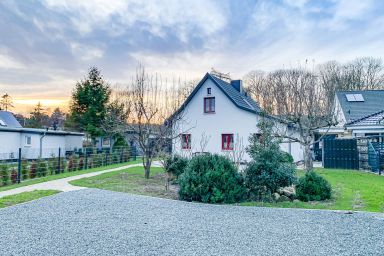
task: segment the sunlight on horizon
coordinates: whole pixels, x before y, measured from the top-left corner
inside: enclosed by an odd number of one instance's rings
[[[34,108],[38,103],[39,102],[41,103],[43,108],[45,112],[50,113],[57,107],[59,107],[62,111],[66,111],[68,110],[69,102],[69,98],[52,98],[48,99],[40,98],[42,99],[36,98],[29,99],[23,98],[14,98],[13,100],[14,108],[10,110],[16,113],[22,114],[24,115],[28,115]]]

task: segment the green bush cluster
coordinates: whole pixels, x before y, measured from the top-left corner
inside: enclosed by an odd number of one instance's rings
[[[327,180],[313,171],[309,171],[304,176],[300,178],[298,183],[296,187],[296,195],[299,200],[306,201],[316,201],[330,199],[332,192],[331,186]]]
[[[184,172],[188,164],[188,159],[177,155],[173,155],[175,156],[169,156],[165,158],[164,163],[164,168],[166,172],[170,174],[176,179]]]
[[[255,134],[250,137],[250,144],[247,151],[253,159],[245,170],[245,184],[248,190],[249,199],[254,200],[272,200],[272,194],[282,187],[290,186],[296,182],[296,174],[295,167],[293,163],[293,159],[291,155],[285,152],[280,149],[280,141],[275,138],[272,134],[273,128],[272,122],[267,120],[262,120],[258,126],[262,134],[262,138]]]
[[[1,164],[0,167],[0,179],[1,183],[3,186],[7,185],[7,184],[9,180],[9,174],[8,169],[9,169],[7,164]]]
[[[243,183],[243,178],[234,165],[229,159],[223,156],[208,154],[210,155],[203,155],[192,158],[185,170],[185,172],[180,176],[179,181],[180,188],[179,193],[180,199],[190,201],[199,201],[207,203],[231,203],[238,202],[243,200],[246,192]]]

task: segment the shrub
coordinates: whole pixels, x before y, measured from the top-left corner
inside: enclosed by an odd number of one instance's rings
[[[170,174],[177,179],[185,170],[185,167],[186,169],[188,163],[188,159],[180,156],[174,155],[175,156],[170,156],[165,158],[164,163],[164,167],[166,172]]]
[[[21,166],[22,180],[24,180],[28,179],[28,162],[26,160],[22,160]]]
[[[331,199],[332,190],[330,185],[328,181],[324,178],[313,171],[309,171],[304,176],[300,178],[298,183],[296,187],[296,195],[299,200],[306,201],[318,201],[327,199]]]
[[[36,161],[32,161],[30,165],[30,168],[29,177],[32,179],[36,177],[37,169],[37,165]]]
[[[38,161],[37,168],[37,176],[40,177],[45,177],[47,174],[48,170],[48,166],[46,161],[42,159]]]
[[[72,155],[69,157],[68,164],[67,168],[68,172],[76,171],[77,169],[77,160],[75,156],[73,155]]]
[[[83,170],[85,165],[84,158],[85,157],[80,157],[78,163],[78,168],[79,170]]]
[[[184,173],[180,175],[179,181],[180,189],[179,191],[180,199],[190,201],[199,201],[209,203],[231,203],[238,202],[244,199],[245,191],[243,184],[243,178],[234,165],[230,160],[223,156],[209,154],[194,157],[189,163]]]
[[[262,135],[261,139],[258,135],[252,135],[250,138],[250,146],[246,149],[253,159],[245,170],[245,184],[248,189],[249,199],[254,200],[262,200],[271,199],[272,194],[276,192],[281,187],[290,186],[296,182],[296,175],[292,157],[280,149],[280,141],[273,137],[272,133],[273,129],[273,124],[271,121],[261,120],[258,125]]]
[[[18,174],[15,168],[12,168],[11,175],[11,180],[12,184],[18,183],[17,182]]]
[[[0,164],[0,176],[1,182],[3,186],[7,185],[7,184],[9,180],[8,166],[6,164],[2,164],[1,166]]]

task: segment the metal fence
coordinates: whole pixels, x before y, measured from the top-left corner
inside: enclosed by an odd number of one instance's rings
[[[42,155],[46,155],[48,151],[50,157],[38,158],[26,158],[22,148],[19,148],[17,154],[0,153],[0,186],[5,186],[11,184],[19,183],[25,180],[32,179],[69,172],[72,172],[105,166],[132,161],[137,159],[137,152],[135,148],[123,147],[117,148],[107,148],[103,149],[89,148],[84,148],[73,150],[64,150],[60,148],[54,149],[44,149],[46,152]],[[40,151],[40,149],[35,149],[27,148],[28,152],[35,151]]]

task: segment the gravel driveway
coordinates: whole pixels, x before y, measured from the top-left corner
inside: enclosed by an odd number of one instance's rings
[[[87,189],[62,193],[35,201],[0,210],[0,255],[173,255],[384,255],[384,218],[382,214],[360,213],[348,214],[328,211],[227,206],[209,205],[168,200],[93,189]]]

